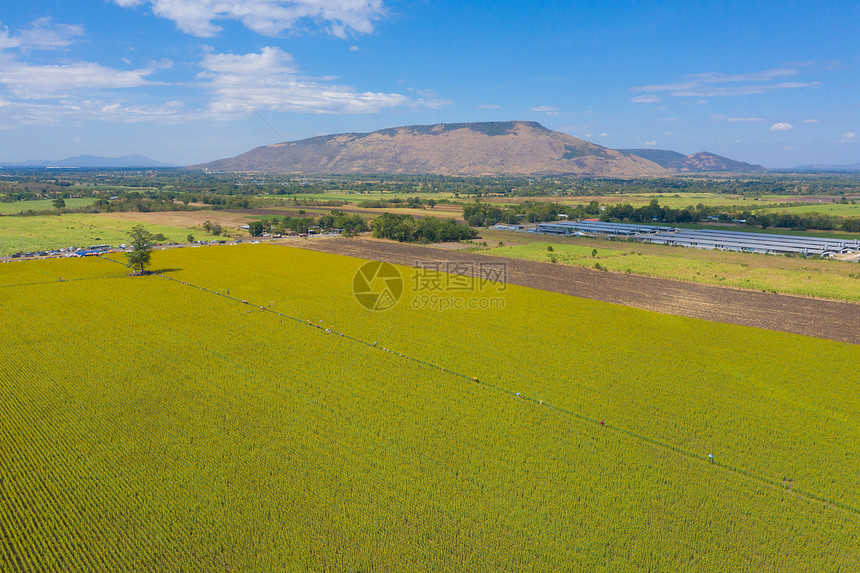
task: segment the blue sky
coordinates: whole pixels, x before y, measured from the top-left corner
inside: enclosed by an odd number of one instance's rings
[[[612,148],[651,147],[688,153],[707,151],[771,167],[790,167],[804,163],[860,163],[860,3],[827,1],[622,1],[545,3],[354,0],[92,0],[88,1],[6,0],[0,6],[0,162],[61,158],[81,154],[112,156],[142,154],[158,160],[183,165],[232,156],[261,145],[331,133],[374,130],[398,125],[519,119],[540,121],[545,126]]]

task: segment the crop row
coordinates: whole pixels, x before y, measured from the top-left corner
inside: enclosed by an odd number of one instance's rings
[[[265,245],[165,253],[162,266],[183,269],[170,275],[245,300],[260,302],[280,312],[431,362],[598,420],[603,419],[649,437],[704,456],[711,452],[721,461],[846,504],[857,506],[860,499],[860,475],[850,466],[860,455],[860,406],[854,398],[860,390],[856,364],[860,362],[859,346],[781,333],[656,314],[509,285],[502,293],[489,286],[482,292],[452,293],[460,297],[503,297],[504,308],[481,310],[416,310],[410,302],[410,269],[401,268],[407,286],[402,300],[388,312],[371,312],[358,305],[351,295],[352,277],[363,261],[338,256]]]
[[[553,378],[560,366],[525,344],[520,355],[488,324],[480,331],[466,317],[365,312],[332,277],[313,275],[355,264],[347,259],[294,258],[255,260],[253,250],[191,249],[169,263],[180,282],[153,277],[6,288],[0,314],[21,327],[0,333],[0,493],[0,568],[14,571],[101,570],[571,570],[732,571],[747,569],[813,571],[851,570],[860,533],[856,515],[676,453],[399,356],[423,357],[528,395],[570,403],[573,396],[597,396],[612,408],[598,364],[580,368],[575,392]],[[509,363],[464,358],[472,338],[439,334],[455,320],[469,336],[478,331]],[[668,393],[670,401],[655,418],[653,436],[676,422],[685,432],[700,432],[680,410],[681,398]],[[212,291],[230,289],[232,300],[181,284],[195,273]],[[519,302],[515,293],[506,311],[531,303],[545,313],[553,298]],[[625,416],[605,416],[611,425],[636,427],[636,410]],[[323,326],[319,329],[260,309],[269,307]],[[643,348],[631,361],[659,372]],[[636,383],[666,393],[652,376]],[[601,350],[582,336],[582,353]],[[342,333],[379,344],[375,347],[331,333]],[[808,408],[828,401],[819,395],[804,402]],[[217,259],[210,264],[196,257],[205,250]]]

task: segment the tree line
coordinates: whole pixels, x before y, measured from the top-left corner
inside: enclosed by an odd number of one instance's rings
[[[328,214],[317,217],[309,216],[300,216],[296,217],[286,216],[282,217],[276,216],[264,218],[249,223],[249,233],[253,236],[261,236],[265,233],[278,234],[290,233],[299,234],[307,233],[313,228],[318,228],[322,231],[330,232],[337,230],[347,234],[356,234],[370,229],[365,219],[358,215],[350,215],[338,210],[333,210]]]
[[[494,176],[472,177],[427,175],[355,175],[309,176],[279,174],[213,173],[167,168],[131,170],[72,170],[4,169],[0,182],[0,201],[53,198],[58,195],[67,198],[74,195],[110,198],[131,190],[152,199],[170,194],[171,198],[224,206],[227,197],[245,197],[273,195],[315,194],[332,192],[410,194],[417,193],[451,193],[455,195],[523,197],[534,196],[598,196],[611,194],[700,192],[741,195],[751,197],[776,194],[849,196],[860,194],[860,173],[738,175],[724,176],[685,174],[672,177],[621,179],[554,175],[536,176]],[[225,199],[205,199],[218,196]]]
[[[370,227],[374,237],[391,239],[403,242],[422,242],[427,243],[466,240],[479,237],[477,232],[466,225],[458,224],[453,218],[446,218],[426,217],[417,221],[412,215],[386,213],[374,220]]]
[[[809,229],[820,230],[835,230],[840,229],[847,232],[860,232],[860,224],[857,219],[842,220],[832,215],[813,213],[761,213],[749,210],[732,213],[726,212],[724,207],[709,207],[701,204],[681,209],[676,209],[660,206],[658,200],[654,199],[646,206],[634,208],[628,204],[618,204],[606,207],[600,215],[601,221],[626,221],[646,223],[651,222],[680,223],[695,223],[711,219],[727,222],[741,222],[748,226],[758,226],[764,229],[771,227],[786,228],[800,231]]]

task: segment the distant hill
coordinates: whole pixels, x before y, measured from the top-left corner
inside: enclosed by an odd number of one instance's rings
[[[823,164],[805,165],[796,167],[791,170],[802,171],[860,171],[860,163],[855,163],[851,164],[837,164],[831,165]]]
[[[32,160],[16,163],[4,163],[0,164],[7,167],[58,168],[134,168],[157,167],[174,167],[174,165],[164,163],[139,155],[128,155],[115,158],[86,155],[81,155],[60,160]]]
[[[578,139],[567,134],[550,130],[536,122],[518,121],[463,123],[406,126],[379,130],[372,133],[345,133],[259,147],[236,157],[193,166],[190,168],[217,171],[255,171],[259,172],[337,174],[364,173],[368,174],[403,173],[453,175],[515,175],[572,174],[593,176],[628,177],[663,175],[665,170],[653,162]]]
[[[712,153],[704,152],[699,152],[688,156],[671,164],[669,169],[681,172],[764,172],[768,170],[762,166],[733,160]]]
[[[733,160],[712,153],[704,152],[696,153],[686,156],[675,151],[651,149],[620,149],[619,151],[647,159],[669,170],[679,172],[764,172],[768,170],[762,166]]]
[[[687,157],[682,154],[674,151],[655,149],[618,149],[618,151],[643,158],[653,162],[665,168],[677,161]]]

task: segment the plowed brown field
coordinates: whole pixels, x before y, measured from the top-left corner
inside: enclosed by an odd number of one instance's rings
[[[303,241],[290,241],[290,246],[410,266],[426,262],[478,263],[484,260],[507,264],[507,279],[509,283],[663,313],[786,332],[860,344],[860,305],[850,303],[694,284],[664,279],[623,274],[552,264],[488,256],[454,250],[368,239],[349,239],[334,238]]]

